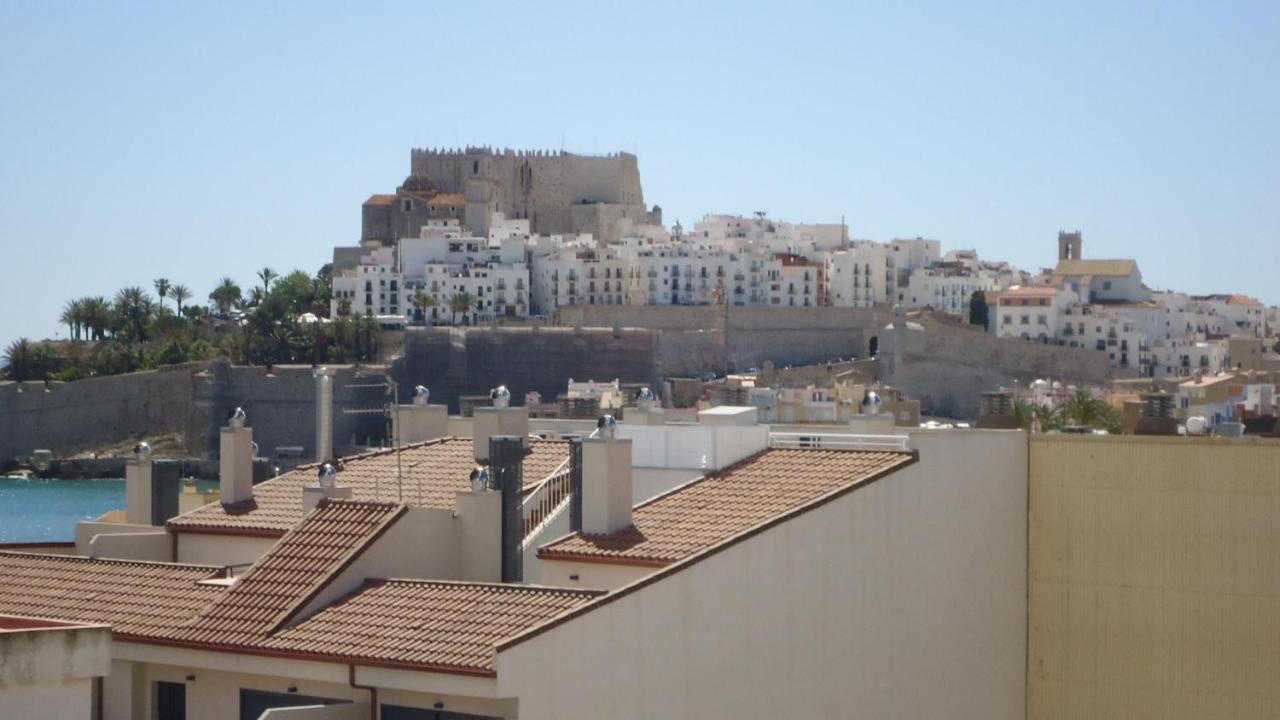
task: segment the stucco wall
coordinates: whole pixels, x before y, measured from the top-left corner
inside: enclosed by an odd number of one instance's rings
[[[278,538],[183,532],[177,534],[177,562],[193,564],[223,565],[246,565],[254,562],[274,546]]]
[[[505,650],[496,656],[500,694],[520,697],[520,718],[692,718],[715,717],[1022,718],[1025,704],[1025,436],[1015,432],[912,433],[922,462],[748,539]]]
[[[1280,442],[1255,439],[1239,440],[1038,435],[1031,439],[1029,715],[1034,720],[1075,717],[1171,718],[1280,718]]]
[[[92,717],[93,678],[75,678],[66,680],[48,681],[23,685],[0,685],[0,718],[26,719],[49,718],[87,719]]]

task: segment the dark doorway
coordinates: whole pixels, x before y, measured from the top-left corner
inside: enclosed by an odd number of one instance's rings
[[[878,336],[872,336],[869,341],[868,346],[868,357],[875,357],[878,353],[879,345]]]
[[[380,716],[383,720],[500,720],[500,718],[458,713],[441,710],[382,704]]]
[[[162,682],[156,682],[156,705],[157,711],[156,716],[158,720],[186,720],[186,687],[184,683]]]

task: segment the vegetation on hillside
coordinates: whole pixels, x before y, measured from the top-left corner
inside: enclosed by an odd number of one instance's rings
[[[268,267],[257,272],[261,285],[253,285],[247,294],[233,279],[224,277],[208,295],[208,305],[190,304],[193,294],[187,287],[159,277],[153,282],[154,296],[141,287],[124,287],[112,297],[96,296],[73,299],[64,306],[60,320],[68,329],[69,341],[33,341],[23,337],[13,342],[4,350],[4,377],[13,380],[69,380],[122,373],[224,356],[240,364],[327,363],[370,361],[376,358],[380,331],[373,318],[341,316],[329,319],[332,271],[326,264],[314,277],[298,269],[282,277]]]

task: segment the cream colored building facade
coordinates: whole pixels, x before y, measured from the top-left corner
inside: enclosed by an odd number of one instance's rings
[[[1069,718],[1280,718],[1280,442],[1263,439],[1193,439],[1176,437],[1035,435],[1030,440],[1028,717],[1034,720]]]

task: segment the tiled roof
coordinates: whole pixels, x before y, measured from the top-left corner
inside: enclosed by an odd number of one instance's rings
[[[573,534],[542,547],[537,556],[547,559],[582,559],[661,566],[674,563],[731,538],[737,534],[792,512],[833,492],[840,491],[914,462],[912,453],[802,449],[768,449],[730,467],[659,496],[633,509],[633,526],[608,535]]]
[[[171,639],[222,646],[252,646],[281,626],[308,601],[338,572],[405,511],[405,506],[397,504],[338,500],[322,503],[254,565],[236,584],[187,626],[170,634]]]
[[[1118,260],[1101,260],[1085,259],[1081,260],[1060,260],[1052,273],[1056,276],[1076,276],[1127,277],[1136,269],[1136,261],[1130,259]]]
[[[429,202],[430,205],[442,206],[443,205],[466,205],[465,195],[461,193],[441,193],[434,196]]]
[[[222,586],[196,584],[219,573],[218,567],[92,559],[74,556],[0,552],[0,612],[72,621],[111,624],[117,636],[154,637],[183,625],[226,591]]]
[[[362,204],[375,206],[382,205],[391,205],[393,202],[396,196],[392,194],[376,194],[371,196]]]
[[[451,671],[491,673],[494,648],[498,642],[532,628],[602,594],[598,592],[533,586],[410,580],[370,580],[356,592],[293,627],[277,632],[260,646],[267,650],[331,656],[347,661],[426,667]]]
[[[455,492],[469,488],[469,474],[475,465],[472,440],[449,438],[402,447],[400,456],[403,496],[398,490],[395,450],[385,450],[343,459],[337,483],[352,487],[353,500],[404,501],[408,505],[450,509],[455,505]],[[254,486],[254,500],[229,507],[212,503],[170,520],[167,526],[179,532],[225,532],[279,536],[299,523],[303,518],[302,488],[315,482],[315,466],[309,465]],[[553,472],[568,456],[567,441],[538,440],[530,443],[530,452],[524,459],[523,476],[527,488],[535,485]]]

